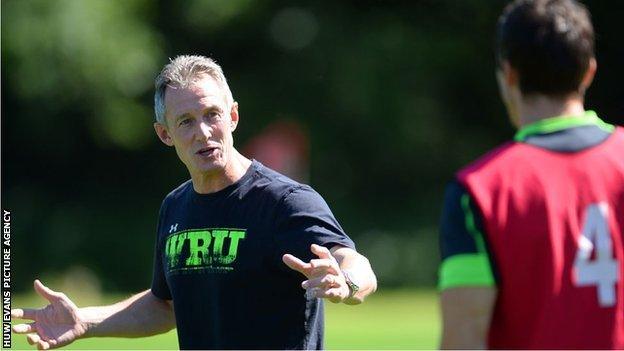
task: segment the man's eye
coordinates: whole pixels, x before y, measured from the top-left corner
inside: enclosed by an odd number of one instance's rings
[[[184,119],[179,122],[179,126],[183,126],[188,125],[191,123],[191,119],[187,119],[189,118],[185,119]]]

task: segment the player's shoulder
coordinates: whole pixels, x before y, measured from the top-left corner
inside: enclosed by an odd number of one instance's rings
[[[614,146],[616,148],[615,149],[619,151],[620,150],[622,145],[624,145],[624,126],[614,125],[613,124],[613,129],[608,139],[606,139],[604,144],[613,146],[611,148],[612,150]]]
[[[457,173],[457,178],[462,179],[472,174],[485,172],[496,171],[503,165],[507,167],[517,165],[522,165],[522,160],[527,157],[526,152],[527,149],[525,144],[513,141],[509,141],[491,150],[461,169]]]
[[[614,131],[613,133],[615,138],[619,140],[624,140],[624,126],[614,125]]]
[[[511,171],[514,167],[524,167],[526,161],[531,161],[537,152],[541,154],[548,150],[547,148],[535,147],[529,144],[523,142],[509,141],[493,149],[461,169],[456,173],[460,180],[468,175],[478,173],[497,172],[502,167]],[[610,145],[606,142],[612,142],[620,144],[624,143],[624,128],[616,125],[614,130],[606,141],[600,145]]]

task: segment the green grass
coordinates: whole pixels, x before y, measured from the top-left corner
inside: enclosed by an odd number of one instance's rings
[[[373,295],[362,305],[354,306],[326,304],[326,348],[332,349],[437,349],[440,329],[440,322],[436,295],[435,291],[413,290],[386,290]],[[96,338],[80,340],[65,348],[70,349],[178,349],[175,330],[165,334],[153,337],[134,339],[108,338]],[[12,307],[41,306],[44,302],[36,296],[20,296],[13,296]],[[13,349],[32,349],[23,336],[13,334]],[[110,303],[123,298],[119,296],[106,296],[101,301]],[[76,299],[79,305],[91,304],[94,302]]]

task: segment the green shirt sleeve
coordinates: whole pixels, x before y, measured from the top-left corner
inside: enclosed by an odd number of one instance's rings
[[[469,286],[496,286],[496,279],[495,268],[492,263],[483,232],[483,222],[479,212],[467,191],[455,180],[447,187],[440,229],[440,245],[442,261],[439,272],[439,281],[438,288],[442,290],[454,287]]]

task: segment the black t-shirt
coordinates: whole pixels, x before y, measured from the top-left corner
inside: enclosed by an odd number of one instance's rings
[[[253,161],[247,172],[240,180],[220,191],[209,194],[199,194],[194,191],[191,181],[187,181],[167,196],[162,204],[159,218],[152,287],[153,295],[163,299],[173,299],[180,349],[319,349],[323,347],[323,302],[319,299],[307,297],[300,284],[305,278],[299,273],[291,270],[280,260],[283,254],[290,253],[307,262],[313,258],[309,245],[316,243],[330,248],[335,245],[354,248],[354,244],[339,225],[322,197],[310,187],[296,182]]]

